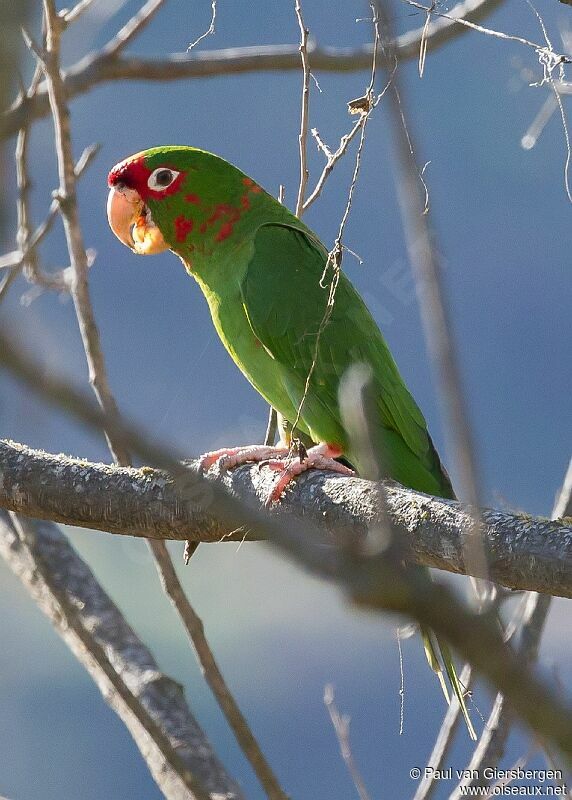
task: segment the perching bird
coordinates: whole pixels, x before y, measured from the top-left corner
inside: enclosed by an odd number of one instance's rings
[[[369,366],[375,403],[377,445],[387,475],[401,484],[439,497],[454,498],[452,487],[431,440],[422,414],[408,391],[378,327],[350,281],[341,272],[331,313],[326,317],[329,289],[323,278],[329,254],[315,234],[278,201],[237,168],[221,158],[193,147],[163,147],[146,150],[122,161],[109,172],[108,220],[116,236],[137,254],[148,255],[170,249],[180,257],[188,273],[197,280],[207,300],[216,330],[230,355],[252,385],[285,420],[279,448],[256,445],[206,453],[201,462],[206,469],[216,462],[225,469],[247,461],[268,461],[280,473],[271,497],[277,500],[290,480],[308,468],[324,468],[347,474],[354,472],[337,458],[342,457],[360,472],[361,459],[344,430],[338,399],[339,384],[346,371],[355,363]],[[438,651],[453,691],[459,700],[471,737],[476,739],[448,646],[431,631],[422,631],[427,658],[448,697]],[[309,446],[299,458],[287,458],[293,424]]]

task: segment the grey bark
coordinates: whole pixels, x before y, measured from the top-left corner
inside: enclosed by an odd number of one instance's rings
[[[29,516],[120,534],[151,538],[210,542],[258,537],[243,529],[234,530],[218,518],[216,499],[208,484],[190,481],[187,490],[164,473],[150,468],[122,468],[36,451],[20,444],[0,440],[0,506]],[[572,598],[572,520],[556,521],[486,509],[482,513],[483,535],[490,578],[508,588],[529,590]],[[362,538],[381,520],[380,486],[364,479],[340,477],[328,472],[312,471],[301,476],[267,517],[308,521],[338,542],[341,537]],[[401,536],[411,561],[464,575],[463,538],[474,524],[467,508],[456,502],[430,497],[389,482],[385,486],[392,523]],[[247,465],[221,476],[209,472],[208,479],[253,507],[259,508],[269,492],[275,473],[263,467]],[[189,472],[196,475],[197,465],[190,461]]]
[[[68,100],[85,93],[106,81],[129,80],[166,81],[238,74],[260,71],[298,71],[300,67],[299,47],[296,43],[263,47],[259,46],[184,54],[174,54],[164,59],[144,59],[104,50],[91,53],[66,70],[64,74],[64,86]],[[428,52],[436,49],[467,30],[450,19],[440,18],[432,21],[427,31],[423,26],[396,38],[396,48],[401,60],[418,58],[420,41],[424,35]],[[365,45],[354,50],[318,46],[314,44],[309,49],[312,70],[343,72],[370,70],[371,65],[372,45]],[[10,136],[31,120],[45,116],[50,112],[46,89],[43,84],[33,98],[18,98],[1,117],[0,135]],[[490,14],[501,4],[503,0],[463,0],[450,13],[473,22],[478,22]]]
[[[112,601],[101,588],[91,570],[75,552],[57,526],[49,522],[35,522],[21,518],[14,520],[8,512],[0,510],[0,554],[25,587],[78,659],[91,675],[106,701],[120,717],[130,732],[163,794],[171,800],[215,799],[239,800],[242,796],[235,782],[228,776],[187,705],[181,686],[160,671],[151,653],[135,634]]]

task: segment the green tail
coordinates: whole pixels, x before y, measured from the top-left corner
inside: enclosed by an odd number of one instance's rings
[[[450,686],[457,698],[471,739],[476,742],[477,736],[469,715],[465,700],[463,687],[461,686],[450,650],[446,642],[435,634],[429,628],[421,627],[421,634],[428,663],[437,676],[447,702],[450,703],[450,698],[443,672],[442,661]]]

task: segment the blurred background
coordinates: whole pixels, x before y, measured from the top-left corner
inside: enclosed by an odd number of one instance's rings
[[[422,80],[413,61],[400,68],[418,142],[418,163],[431,162],[425,173],[475,435],[487,504],[548,515],[570,457],[571,335],[570,225],[572,208],[564,189],[565,140],[561,119],[555,114],[535,148],[525,151],[519,143],[550,89],[528,86],[543,75],[532,48],[470,32],[429,55]],[[132,82],[102,86],[71,102],[75,154],[95,141],[101,152],[79,184],[80,213],[87,246],[98,252],[89,277],[112,385],[121,410],[190,456],[218,447],[262,440],[267,407],[236,369],[219,342],[200,291],[170,252],[150,259],[136,258],[113,237],[105,219],[106,173],[117,161],[141,149],[160,144],[190,144],[216,152],[236,164],[273,194],[284,183],[287,205],[294,207],[298,177],[300,73],[253,73],[159,84]],[[415,789],[408,770],[424,766],[445,709],[438,684],[428,669],[417,637],[403,642],[405,692],[403,733],[400,737],[400,677],[395,618],[381,621],[352,609],[337,590],[305,575],[261,544],[202,546],[188,568],[181,567],[182,545],[172,546],[181,575],[229,683],[286,790],[294,797],[338,798],[354,796],[323,701],[324,683],[333,682],[339,707],[350,716],[353,752],[373,797],[409,797]],[[126,730],[8,569],[0,564],[0,791],[14,800],[95,800],[103,797],[154,800],[160,795]],[[395,196],[386,111],[383,100],[370,121],[362,169],[345,240],[363,263],[346,254],[344,267],[372,310],[419,405],[445,462],[451,465],[432,381]],[[94,532],[66,531],[166,671],[185,686],[189,703],[227,767],[251,799],[263,796],[202,680],[178,622],[162,592],[144,542]],[[36,296],[22,279],[13,285],[0,309],[1,319],[22,335],[48,369],[86,386],[87,372],[72,303],[50,292]],[[105,442],[43,406],[0,373],[0,435],[48,450],[109,462]],[[199,50],[298,42],[293,2],[219,3],[215,34],[199,44]],[[210,0],[170,0],[129,50],[147,57],[181,52],[209,26]],[[311,123],[333,149],[352,124],[345,102],[362,94],[370,76],[365,73],[316,75],[320,86],[311,85]],[[304,0],[305,22],[322,45],[354,47],[372,39],[367,4]],[[105,43],[139,7],[139,1],[96,0],[64,38],[66,66]],[[34,224],[43,220],[58,179],[50,118],[36,123],[31,139]],[[540,664],[549,680],[571,684],[570,604],[555,602],[545,633]],[[348,154],[305,220],[331,246],[345,204],[354,158]],[[538,20],[525,0],[510,0],[485,21],[487,26],[542,42]],[[572,23],[572,9],[553,0],[537,3],[556,51],[566,51],[560,37]],[[16,188],[13,158],[6,150],[8,227],[3,249],[14,250]],[[65,243],[60,224],[39,251],[47,268],[67,266]],[[421,26],[426,16],[396,1],[393,22],[398,32]],[[507,766],[531,746],[518,728],[510,739]],[[460,769],[472,748],[462,730],[450,759]],[[482,686],[475,694],[475,720],[488,715],[490,695]],[[310,140],[312,177],[316,180],[324,161]],[[38,33],[40,3],[32,6],[29,27]],[[442,781],[436,796],[447,797],[454,783]],[[23,57],[23,72],[28,79],[34,64]]]

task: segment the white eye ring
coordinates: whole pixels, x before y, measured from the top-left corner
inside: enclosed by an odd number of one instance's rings
[[[149,177],[147,183],[149,189],[160,192],[165,190],[171,186],[181,173],[175,170],[165,167],[156,168]]]

